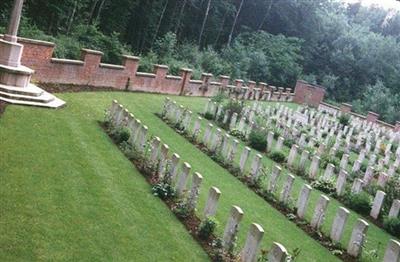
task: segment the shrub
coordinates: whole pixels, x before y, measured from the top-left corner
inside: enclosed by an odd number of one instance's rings
[[[220,103],[224,101],[223,100],[227,98],[227,96],[222,92],[218,92],[216,95],[211,98],[212,102]]]
[[[173,198],[175,195],[175,191],[173,187],[169,184],[167,183],[162,182],[158,183],[152,187],[152,194],[164,200],[169,198]]]
[[[211,236],[217,227],[218,225],[218,223],[215,218],[211,217],[207,217],[200,225],[198,233],[198,235],[201,239],[206,240]]]
[[[386,184],[384,190],[383,190],[386,194],[386,196],[384,200],[384,210],[390,210],[392,204],[394,200],[399,199],[400,199],[400,176],[397,174],[395,174]]]
[[[277,128],[275,128],[272,130],[274,133],[274,139],[276,140],[280,137],[282,133],[281,129]]]
[[[121,144],[123,142],[129,141],[128,140],[130,136],[130,130],[128,128],[124,127],[120,127],[115,129],[111,132],[111,135],[115,140],[117,144]]]
[[[347,206],[353,210],[363,215],[368,215],[370,211],[371,205],[371,199],[369,194],[364,192],[360,192],[362,193],[354,194],[350,194],[346,196],[345,197],[344,201]]]
[[[295,145],[295,141],[294,140],[290,138],[291,139],[285,139],[283,143],[286,147],[291,148],[294,143]]]
[[[260,130],[254,129],[253,129],[250,134],[249,137],[249,146],[259,151],[265,151],[267,147],[267,136],[266,132]]]
[[[400,218],[385,218],[383,224],[384,229],[391,234],[395,236],[400,236]]]
[[[343,159],[342,158],[345,152],[342,150],[340,149],[336,151],[335,157],[339,159]]]
[[[213,114],[212,114],[208,112],[206,114],[205,112],[204,118],[208,120],[213,120],[214,118]]]
[[[332,195],[336,192],[336,189],[334,180],[325,180],[322,179],[314,181],[311,184],[312,187],[321,191],[325,193],[325,194]]]
[[[339,116],[338,121],[339,119],[339,123],[345,126],[350,124],[350,116],[347,114],[341,114],[343,115]]]
[[[238,130],[236,129],[234,129],[230,131],[229,134],[242,140],[246,140],[246,138],[244,134]]]
[[[333,164],[335,167],[339,167],[340,163],[340,161],[336,158],[328,154],[323,154],[320,159],[320,167],[324,169],[326,168],[329,163]]]
[[[360,169],[364,174],[366,172],[368,165],[368,163],[364,162],[363,162],[360,167]]]
[[[190,212],[188,206],[185,202],[180,202],[173,208],[173,212],[177,215],[177,217],[184,219],[187,218],[190,214]]]
[[[230,114],[230,117],[233,113],[237,113],[239,116],[242,111],[243,107],[243,102],[237,100],[231,99],[230,99],[228,103],[224,106],[225,112],[229,110]]]
[[[286,158],[283,152],[279,151],[274,151],[270,153],[269,157],[274,161],[278,163],[281,163],[285,162]]]

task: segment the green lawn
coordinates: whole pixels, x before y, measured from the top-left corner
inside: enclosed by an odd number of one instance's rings
[[[112,99],[117,99],[147,126],[151,134],[156,135],[184,160],[192,165],[192,170],[200,172],[204,178],[199,199],[199,215],[203,209],[210,186],[217,186],[222,192],[216,217],[222,223],[218,231],[221,235],[232,205],[241,206],[245,213],[239,236],[239,248],[243,245],[250,223],[256,222],[262,225],[265,231],[262,247],[269,248],[273,241],[278,241],[287,247],[289,251],[300,247],[301,253],[298,261],[337,261],[339,260],[241,183],[182,137],[177,134],[153,114],[160,111],[165,96],[135,93],[111,92],[60,94],[61,98],[67,101],[67,107],[59,111],[15,106],[9,106],[0,120],[0,178],[0,204],[2,208],[0,219],[0,261],[31,260],[109,260],[124,261],[128,260],[143,261],[187,261],[189,254],[191,261],[208,260],[206,255],[164,205],[150,194],[150,189],[145,181],[112,143],[98,125],[98,121],[102,120],[104,109],[110,106]],[[202,111],[206,100],[202,98],[174,97],[178,102],[191,107],[195,112]]]
[[[150,187],[141,175],[112,143],[96,122],[101,120],[105,106],[110,103],[111,97],[124,95],[115,93],[62,95],[69,105],[60,111],[26,107],[9,106],[0,121],[0,261],[185,261],[189,255],[194,261],[208,261],[208,256],[164,204],[150,193]],[[130,101],[137,96],[129,94]]]

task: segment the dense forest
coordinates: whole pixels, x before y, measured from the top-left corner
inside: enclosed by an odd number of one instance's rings
[[[381,118],[392,123],[400,118],[400,14],[392,10],[386,10],[375,7],[365,7],[359,4],[346,5],[339,1],[327,0],[117,0],[29,0],[25,3],[20,31],[21,36],[52,41],[57,43],[56,56],[78,59],[80,48],[84,47],[102,50],[105,54],[104,61],[118,63],[120,53],[130,53],[142,56],[140,70],[150,71],[153,63],[161,63],[169,65],[172,73],[176,74],[183,67],[193,68],[195,77],[199,77],[202,71],[216,75],[223,74],[247,80],[263,81],[273,85],[293,87],[297,79],[301,78],[312,83],[322,84],[326,89],[329,99],[336,102],[352,102],[355,111],[362,113],[371,110],[381,114]],[[0,33],[4,31],[13,0],[1,0],[0,5]]]

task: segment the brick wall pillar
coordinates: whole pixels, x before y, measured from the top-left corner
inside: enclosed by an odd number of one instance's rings
[[[154,65],[154,69],[155,79],[153,88],[157,89],[161,89],[164,81],[167,75],[169,67],[165,65]]]
[[[266,92],[268,89],[268,84],[263,82],[259,82],[258,85],[258,86],[261,90],[261,93]]]
[[[221,75],[220,77],[219,75],[220,84],[221,82],[221,87],[225,89],[229,84],[230,78],[229,76]]]
[[[394,131],[396,132],[400,132],[400,121],[396,121],[396,123]]]
[[[181,70],[181,74],[182,80],[179,95],[181,96],[185,94],[185,90],[188,86],[192,75],[192,71],[191,69],[183,68]]]
[[[366,120],[367,122],[376,123],[377,119],[378,121],[379,116],[380,115],[374,112],[370,111],[369,111],[367,115]]]
[[[254,81],[248,81],[248,84],[247,85],[250,91],[254,91],[253,90],[256,86],[256,82]]]
[[[208,73],[202,73],[202,77],[201,78],[202,84],[201,89],[203,97],[207,92],[212,92],[212,90],[209,90],[210,86],[209,84],[211,79],[213,75]]]
[[[96,50],[85,49],[81,49],[81,60],[84,61],[83,75],[79,78],[84,80],[87,85],[91,85],[92,80],[95,76],[95,74],[99,67],[103,54],[104,53]]]
[[[352,105],[347,103],[342,103],[340,107],[340,111],[343,113],[350,113],[352,110]]]
[[[295,91],[295,95],[293,101],[300,104],[306,104],[310,106],[317,107],[318,107],[321,102],[323,101],[325,93],[325,90],[320,86],[312,85],[304,81],[300,80],[298,80],[296,84]]]
[[[122,57],[123,61],[122,64],[124,65],[126,73],[127,73],[127,77],[125,89],[128,90],[128,89],[133,87],[133,81],[136,76],[136,74],[139,64],[140,58],[135,56],[123,55]]]

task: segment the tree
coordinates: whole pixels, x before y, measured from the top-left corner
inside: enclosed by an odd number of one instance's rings
[[[244,1],[245,0],[241,0],[239,7],[236,13],[235,18],[232,25],[228,40],[227,45],[228,46],[230,46],[232,41],[233,35],[237,22],[239,16],[242,9],[242,8]]]
[[[206,24],[210,9],[211,5],[211,0],[208,0],[207,5],[207,6],[204,17],[201,28],[199,36],[198,44],[200,48],[202,41],[202,37],[204,32],[205,24]]]

